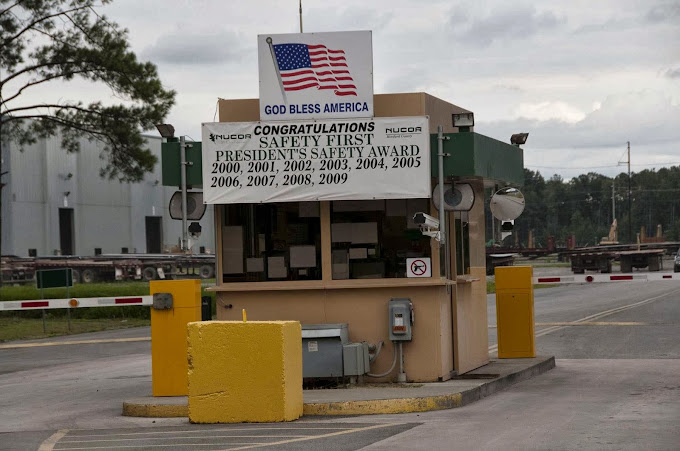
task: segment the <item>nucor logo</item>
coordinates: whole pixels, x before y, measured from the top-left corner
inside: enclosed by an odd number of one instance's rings
[[[422,127],[403,127],[399,128],[386,128],[386,133],[421,133],[422,131]]]
[[[250,139],[252,135],[248,134],[240,134],[220,135],[216,135],[212,133],[210,133],[209,137],[211,141],[215,142],[217,140],[232,140],[239,139],[241,140],[246,139]]]

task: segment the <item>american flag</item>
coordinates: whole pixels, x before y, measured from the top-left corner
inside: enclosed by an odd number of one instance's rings
[[[288,43],[273,45],[283,85],[285,91],[296,91],[311,88],[322,90],[332,89],[336,95],[341,96],[351,95],[356,96],[356,87],[348,69],[344,50],[332,50],[323,45],[313,45]]]

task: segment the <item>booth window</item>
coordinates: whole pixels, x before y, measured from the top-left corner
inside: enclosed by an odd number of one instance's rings
[[[391,200],[335,201],[331,205],[332,279],[347,279],[402,278],[407,277],[406,258],[431,258],[430,238],[422,235],[418,227],[413,221],[413,215],[419,211],[429,211],[429,199],[397,199]]]
[[[222,205],[222,282],[249,282],[295,280],[321,280],[320,224],[319,202],[294,202],[292,203],[246,204]]]
[[[456,248],[456,275],[465,275],[470,273],[470,249],[468,219],[468,212],[456,212],[455,218]]]

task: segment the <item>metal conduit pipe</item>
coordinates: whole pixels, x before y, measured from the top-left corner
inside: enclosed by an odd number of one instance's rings
[[[373,362],[378,356],[380,353],[384,342],[381,340],[378,344],[374,354],[371,357],[369,353],[369,362]],[[369,347],[369,351],[372,349],[370,348],[374,346],[375,345],[370,345]]]
[[[395,345],[393,355],[394,355],[392,364],[389,370],[385,372],[380,374],[375,374],[369,373],[365,374],[370,377],[377,378],[384,377],[390,374],[394,369],[396,365],[398,353]],[[376,355],[377,357],[377,352]]]

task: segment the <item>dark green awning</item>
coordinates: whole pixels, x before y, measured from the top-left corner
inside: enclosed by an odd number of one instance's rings
[[[487,181],[502,182],[522,187],[524,183],[523,166],[523,149],[519,147],[473,132],[461,132],[444,135],[450,139],[444,141],[444,152],[451,155],[444,158],[444,177],[468,177],[482,178]],[[437,152],[437,134],[431,134],[431,145],[432,177],[438,177]]]

